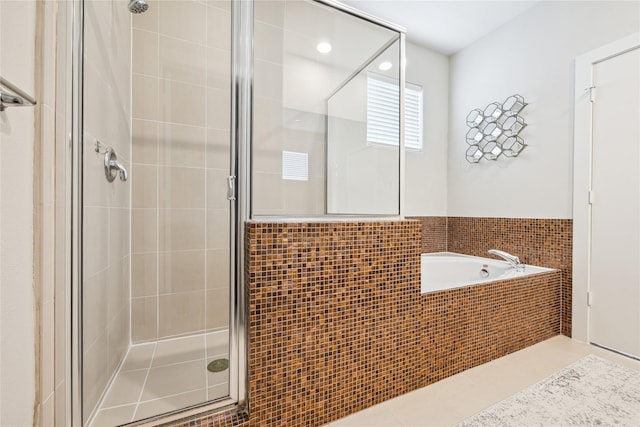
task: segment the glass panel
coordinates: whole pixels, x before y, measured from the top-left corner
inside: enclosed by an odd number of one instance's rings
[[[331,214],[398,214],[399,204],[399,59],[399,41],[396,41],[336,91],[328,100],[327,139],[327,212]]]
[[[85,423],[117,425],[229,396],[230,205],[226,197],[226,185],[230,170],[230,102],[231,10],[229,1],[155,0],[137,1],[134,5],[148,10],[131,15],[132,2],[110,1],[85,1],[84,130],[84,151],[83,416]],[[111,160],[109,173],[105,174],[105,155]]]
[[[312,1],[289,0],[285,1],[256,1],[255,13],[254,80],[252,182],[252,215],[257,216],[320,216],[327,213],[372,214],[398,215],[399,211],[399,151],[397,147],[371,148],[356,155],[357,147],[336,134],[332,139],[327,131],[329,109],[333,110],[334,126],[341,120],[344,124],[353,119],[353,114],[366,111],[366,90],[353,99],[347,93],[361,88],[359,76],[366,76],[368,69],[379,65],[370,63],[375,57],[393,61],[392,68],[381,73],[398,81],[398,33]],[[377,195],[365,203],[345,205],[334,204],[327,211],[327,200],[340,200],[354,194]],[[347,151],[354,152],[340,164],[327,160],[327,152],[337,155]],[[360,123],[348,132],[357,132],[366,128],[366,119],[360,118]],[[370,166],[373,160],[379,169],[374,176]],[[379,198],[380,184],[384,184],[385,198]],[[357,139],[366,147],[366,132]],[[332,175],[335,185],[326,186]]]

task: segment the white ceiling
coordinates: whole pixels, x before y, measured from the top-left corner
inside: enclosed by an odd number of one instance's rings
[[[407,31],[407,37],[410,41],[430,48],[446,55],[454,54],[534,6],[538,1],[513,0],[509,1],[493,1],[479,0],[471,1],[389,0],[344,0],[341,2],[375,16],[405,27]]]

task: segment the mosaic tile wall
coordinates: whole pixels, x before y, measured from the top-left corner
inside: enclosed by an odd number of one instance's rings
[[[480,256],[489,256],[486,251],[492,248],[503,250],[519,256],[523,263],[560,269],[562,273],[562,333],[571,337],[572,291],[572,230],[573,224],[571,219],[542,219],[508,218],[452,217],[447,218],[447,247],[448,251]]]
[[[416,220],[421,222],[421,253],[439,252],[447,251],[447,217],[439,216],[431,216],[427,217],[407,217],[407,220]]]
[[[326,223],[252,223],[248,225],[250,372],[250,418],[225,413],[186,421],[177,426],[314,426],[321,425],[553,336],[560,332],[560,272],[547,273],[513,281],[493,283],[485,286],[421,295],[419,289],[419,255],[421,251],[421,223],[416,221],[398,222]]]
[[[249,355],[251,420],[260,420],[259,425],[320,425],[418,388],[419,352],[419,318],[415,309],[419,302],[419,224],[415,222],[343,222],[307,224],[284,223],[276,224],[253,223],[249,225],[249,279],[250,333]]]

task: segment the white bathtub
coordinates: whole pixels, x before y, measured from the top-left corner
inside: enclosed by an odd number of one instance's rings
[[[427,293],[472,285],[536,274],[544,272],[553,271],[553,269],[535,266],[526,265],[523,271],[517,271],[505,261],[471,256],[448,252],[429,253],[421,255],[421,293]]]

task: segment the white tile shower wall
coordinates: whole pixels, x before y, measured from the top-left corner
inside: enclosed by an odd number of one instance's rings
[[[523,14],[451,57],[449,153],[448,162],[448,216],[551,218],[572,218],[573,96],[574,57],[640,30],[640,6],[638,2],[614,1],[599,2],[581,1],[561,2],[540,2]],[[471,109],[485,106],[492,101],[502,102],[506,97],[515,93],[521,94],[529,104],[522,113],[529,126],[522,133],[523,139],[529,145],[518,158],[469,164],[464,160],[466,126],[465,118]]]
[[[84,119],[84,284],[83,342],[84,364],[84,415],[90,415],[126,353],[129,344],[130,304],[129,288],[130,254],[130,197],[131,181],[122,182],[118,179],[111,183],[105,179],[102,156],[93,150],[96,140],[114,148],[120,161],[131,171],[131,93],[130,78],[131,14],[120,1],[100,1],[85,3]]]
[[[34,108],[12,108],[0,113],[0,234],[2,243],[0,249],[0,337],[2,344],[0,351],[0,376],[2,380],[0,387],[0,425],[32,425],[35,393],[35,330],[33,248],[33,207]],[[33,96],[35,92],[34,76],[35,62],[36,2],[32,0],[22,1],[0,1],[0,74]]]
[[[226,179],[229,174],[230,78],[231,18],[229,1],[150,1],[149,11],[133,17],[133,72],[132,223],[132,316],[131,336],[133,343],[228,328],[229,270],[229,203],[226,198]]]

